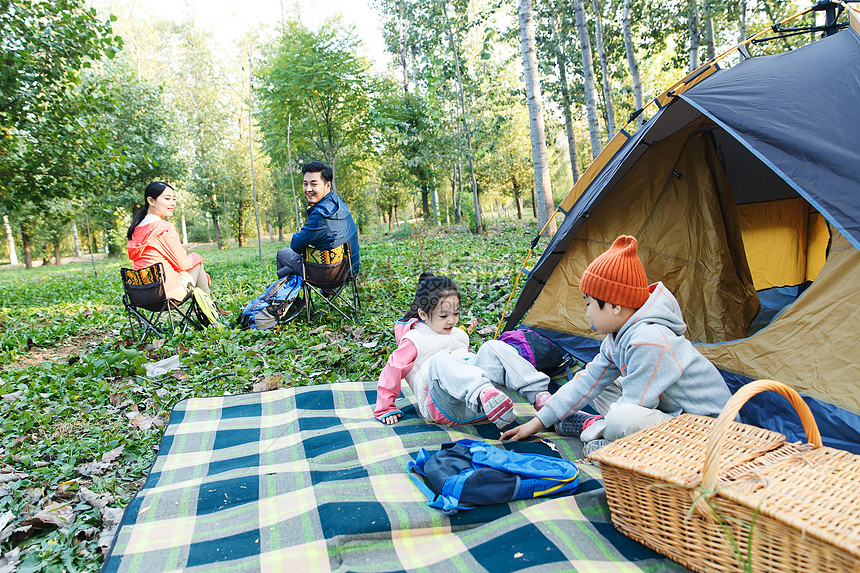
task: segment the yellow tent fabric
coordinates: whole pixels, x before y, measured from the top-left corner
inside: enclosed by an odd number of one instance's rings
[[[593,337],[578,287],[580,277],[589,263],[609,247],[618,235],[627,234],[637,236],[639,253],[651,282],[662,281],[677,297],[689,327],[688,336],[693,341],[714,342],[744,337],[760,306],[746,260],[736,206],[710,134],[700,132],[709,123],[701,119],[672,136],[654,144],[620,181],[580,228],[523,321],[527,325]]]
[[[824,262],[829,235],[824,219],[801,197],[791,199],[738,206],[745,250],[756,290],[801,284],[808,280],[814,280]]]
[[[700,351],[721,368],[753,378],[770,378],[782,381],[802,393],[827,402],[833,402],[837,397],[840,406],[860,415],[860,396],[856,390],[860,377],[860,367],[856,321],[860,308],[860,252],[834,230],[828,259],[813,283],[795,303],[788,307],[766,328],[747,339],[699,347]]]

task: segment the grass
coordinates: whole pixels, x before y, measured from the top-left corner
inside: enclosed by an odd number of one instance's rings
[[[127,319],[122,305],[119,269],[129,262],[115,259],[88,264],[0,271],[0,426],[3,432],[0,441],[0,541],[4,558],[19,560],[17,571],[96,571],[102,566],[104,549],[98,542],[107,510],[124,509],[141,485],[154,458],[172,406],[186,398],[251,392],[254,384],[274,375],[293,386],[375,379],[394,344],[392,325],[410,304],[418,275],[427,268],[457,280],[462,296],[461,323],[475,326],[470,338],[474,348],[492,336],[536,227],[512,223],[495,227],[485,236],[474,236],[465,230],[412,228],[388,236],[362,237],[360,291],[362,311],[356,324],[331,316],[314,325],[298,320],[271,331],[207,330],[176,335],[161,343],[140,345],[129,339]],[[257,245],[239,249],[200,251],[213,281],[213,297],[234,316],[274,278],[274,252],[284,244],[264,242],[264,263],[259,263]],[[146,378],[144,364],[178,355],[183,370],[154,379]]]

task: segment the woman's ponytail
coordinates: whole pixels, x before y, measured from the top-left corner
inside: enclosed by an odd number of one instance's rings
[[[143,206],[134,217],[128,230],[127,235],[128,240],[131,240],[133,233],[135,229],[147,215],[149,206],[148,197],[155,199],[162,194],[165,189],[172,188],[169,184],[161,181],[154,181],[147,186],[144,193],[144,202]]]

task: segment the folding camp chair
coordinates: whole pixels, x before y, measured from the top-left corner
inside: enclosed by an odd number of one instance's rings
[[[319,250],[308,248],[302,257],[302,277],[307,319],[309,323],[313,314],[313,296],[319,298],[322,302],[345,318],[355,320],[358,316],[359,304],[357,284],[357,278],[352,269],[350,247],[348,242],[329,250]]]
[[[132,337],[139,342],[143,342],[150,336],[161,338],[178,330],[183,333],[189,326],[198,330],[203,328],[196,318],[199,312],[196,301],[190,290],[183,300],[179,301],[167,298],[164,283],[164,271],[162,263],[157,263],[151,266],[137,270],[122,268],[121,273],[124,290],[123,303],[128,314]],[[188,308],[183,311],[182,306],[190,300]],[[174,311],[178,314],[178,326],[173,315]]]

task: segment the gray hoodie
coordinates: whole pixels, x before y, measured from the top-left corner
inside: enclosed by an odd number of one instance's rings
[[[618,378],[622,388],[622,394],[617,403],[629,403],[658,410],[674,416],[683,412],[713,416],[718,415],[730,396],[730,391],[718,370],[683,335],[687,328],[676,299],[662,283],[658,282],[649,287],[650,295],[646,302],[622,327],[618,332],[607,336],[602,343],[598,355],[551,397],[537,415],[545,427],[551,427],[559,420],[584,408],[614,380]]]

